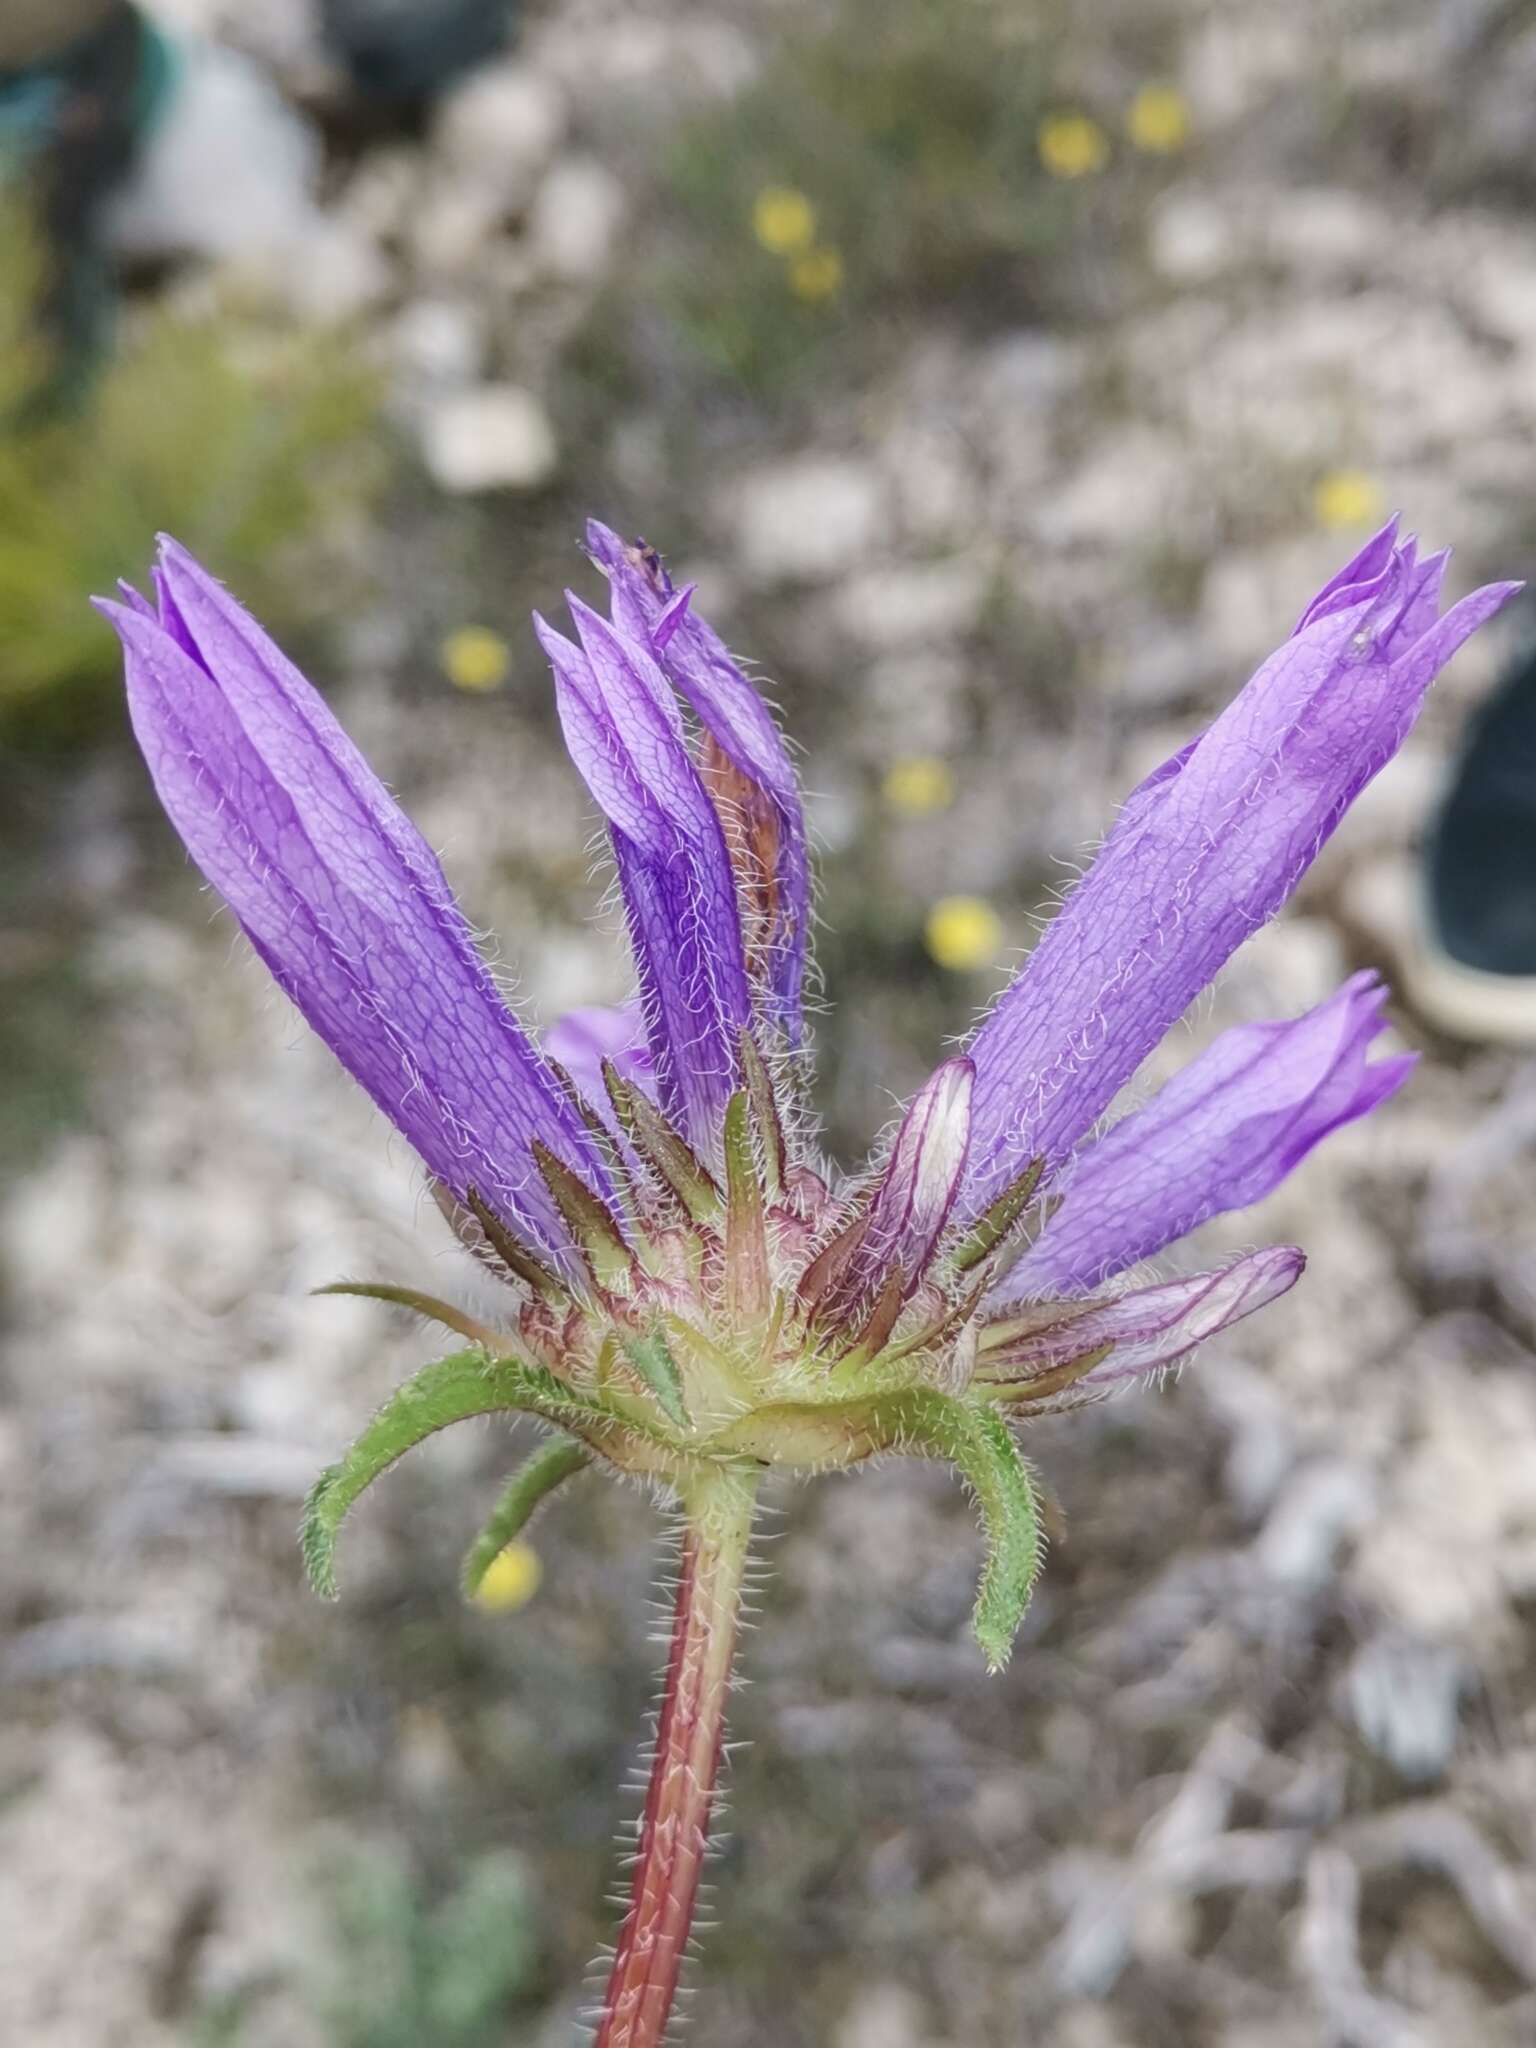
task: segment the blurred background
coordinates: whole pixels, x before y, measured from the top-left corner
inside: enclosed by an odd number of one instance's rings
[[[660,544],[734,646],[757,660],[799,741],[822,862],[822,1101],[831,1147],[850,1162],[994,987],[1137,778],[1222,703],[1389,508],[1457,553],[1452,588],[1531,571],[1536,541],[1536,11],[1524,0],[718,0],[2,0],[0,65],[0,2009],[29,2048],[548,2048],[571,2040],[584,1967],[612,1924],[613,1845],[658,1658],[651,1590],[664,1531],[648,1502],[580,1481],[497,1580],[497,1612],[458,1604],[456,1559],[518,1451],[506,1431],[454,1432],[383,1483],[348,1529],[339,1607],[306,1592],[293,1530],[308,1483],[432,1341],[376,1305],[307,1296],[341,1274],[459,1289],[461,1274],[402,1147],[285,1008],[180,855],[128,739],[111,636],[85,606],[173,529],[280,633],[416,816],[539,1018],[627,993],[626,966],[526,615],[596,581],[576,546],[587,511]],[[1296,1237],[1314,1252],[1304,1286],[1167,1389],[1038,1426],[1030,1447],[1067,1521],[1012,1668],[989,1680],[966,1631],[978,1553],[967,1504],[937,1471],[896,1465],[777,1498],[706,1953],[690,2010],[710,2048],[1490,2048],[1536,2040],[1536,1187],[1536,1069],[1528,1055],[1432,1028],[1408,986],[1393,1014],[1425,1059],[1411,1089],[1207,1246]],[[1225,1024],[1300,1010],[1357,967],[1411,960],[1420,845],[1467,717],[1529,630],[1518,610],[1456,661],[1411,745],[1157,1065],[1162,1074]]]

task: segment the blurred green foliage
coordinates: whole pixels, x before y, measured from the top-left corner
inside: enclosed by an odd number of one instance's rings
[[[87,606],[90,593],[110,592],[121,575],[142,576],[154,532],[166,529],[240,578],[242,595],[276,629],[302,622],[328,598],[327,579],[294,571],[346,514],[359,510],[383,480],[382,444],[372,430],[378,394],[343,336],[277,331],[228,319],[191,321],[161,309],[121,322],[121,348],[70,407],[39,407],[32,401],[47,371],[31,320],[42,263],[19,208],[0,212],[0,736],[58,741],[92,731],[119,667],[113,639]]]
[[[479,2048],[504,2039],[508,2006],[530,1979],[536,1954],[530,1894],[519,1861],[510,1855],[490,1853],[473,1862],[457,1888],[433,1904],[402,1852],[381,1846],[352,1856],[331,1872],[328,1888],[337,1938],[335,1980],[322,1987],[317,2003],[337,2048]]]
[[[433,1902],[400,1846],[379,1843],[350,1849],[328,1860],[315,1880],[325,1949],[288,1989],[313,2016],[332,2048],[496,2048],[507,2039],[508,2010],[533,1979],[536,1949],[531,1895],[519,1861],[507,1853],[489,1852],[470,1864],[457,1887]],[[218,1993],[203,2005],[188,2030],[189,2048],[236,2048],[254,2032],[267,2039],[261,2009],[277,1983],[266,1979]]]
[[[662,307],[706,361],[755,390],[770,391],[831,357],[853,328],[911,307],[1009,322],[1038,316],[1051,291],[1052,260],[1068,239],[1082,196],[1042,173],[1036,135],[1054,81],[1051,42],[1032,9],[1000,0],[839,0],[816,33],[785,41],[757,81],[728,104],[688,124],[674,142],[663,206],[681,228],[681,241],[658,269],[656,288]],[[814,213],[814,236],[805,246],[778,251],[760,241],[753,220],[762,195],[779,191],[803,195]]]

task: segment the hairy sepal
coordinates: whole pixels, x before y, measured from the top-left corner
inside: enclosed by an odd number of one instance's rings
[[[590,1453],[581,1443],[569,1437],[554,1436],[529,1455],[508,1483],[475,1541],[467,1551],[461,1569],[461,1587],[466,1599],[472,1599],[478,1592],[488,1569],[505,1548],[517,1538],[540,1506],[559,1486],[590,1463]]]
[[[956,1466],[975,1498],[989,1546],[973,1616],[973,1629],[991,1671],[1004,1668],[1031,1599],[1043,1556],[1039,1509],[1029,1468],[1007,1423],[993,1408],[931,1391],[915,1390],[892,1401],[903,1425],[902,1449],[914,1454],[942,1457]]]
[[[490,1328],[459,1308],[421,1291],[392,1284],[338,1281],[311,1290],[316,1296],[346,1296],[370,1299],[405,1308],[446,1328],[493,1353],[499,1348],[500,1340]]]
[[[545,1369],[516,1359],[490,1356],[478,1345],[425,1366],[388,1399],[340,1460],[323,1470],[306,1502],[299,1536],[310,1583],[323,1598],[336,1598],[335,1546],[345,1516],[368,1486],[416,1444],[457,1421],[502,1412],[527,1412],[578,1431],[584,1424],[598,1433],[612,1433],[625,1426],[611,1411],[568,1387]]]
[[[605,1086],[621,1129],[637,1155],[647,1164],[695,1223],[717,1222],[723,1204],[718,1186],[686,1141],[634,1082],[621,1074],[611,1060],[604,1060],[602,1069]]]
[[[645,1332],[621,1330],[618,1334],[625,1357],[657,1401],[667,1418],[680,1429],[690,1429],[691,1421],[684,1397],[682,1374],[664,1335],[658,1327]]]

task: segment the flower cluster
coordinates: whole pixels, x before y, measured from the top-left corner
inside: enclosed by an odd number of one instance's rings
[[[608,827],[638,987],[623,1009],[578,1011],[534,1042],[486,969],[435,858],[311,688],[247,614],[174,542],[163,544],[153,596],[104,605],[124,641],[132,722],[167,812],[282,987],[417,1151],[453,1229],[506,1286],[494,1325],[404,1288],[366,1289],[421,1309],[467,1340],[401,1390],[315,1490],[305,1529],[311,1571],[329,1589],[336,1529],[358,1493],[413,1441],[461,1416],[519,1410],[550,1424],[550,1440],[512,1481],[466,1566],[473,1583],[554,1486],[590,1461],[667,1487],[686,1515],[683,1585],[636,1891],[604,2010],[603,2041],[640,2048],[666,2021],[702,1853],[740,1569],[757,1477],[767,1467],[809,1473],[896,1451],[952,1461],[975,1493],[990,1540],[975,1624],[989,1662],[1005,1660],[1040,1564],[1035,1498],[1012,1424],[1167,1366],[1296,1282],[1302,1252],[1272,1246],[1198,1275],[1126,1286],[1119,1278],[1211,1217],[1262,1198],[1330,1131],[1380,1104],[1407,1076],[1410,1057],[1371,1058],[1386,992],[1365,973],[1301,1019],[1230,1029],[1142,1106],[1100,1130],[1118,1092],[1237,946],[1279,909],[1352,800],[1401,743],[1436,672],[1515,587],[1494,584],[1439,612],[1445,561],[1384,527],[1313,601],[1290,637],[1211,726],[1130,794],[1088,873],[964,1049],[940,1064],[865,1169],[839,1175],[816,1148],[803,1005],[812,884],[796,778],[779,730],[756,690],[652,550],[592,524],[587,548],[608,581],[608,617],[570,596],[571,638],[537,618],[568,749]]]

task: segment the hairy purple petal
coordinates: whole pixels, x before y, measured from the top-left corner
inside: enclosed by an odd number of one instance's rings
[[[143,602],[101,605],[124,640],[130,714],[162,801],[198,866],[225,898],[280,985],[444,1184],[460,1197],[472,1183],[548,1254],[563,1257],[568,1237],[534,1167],[529,1147],[535,1138],[601,1186],[605,1175],[589,1135],[504,1003],[432,854],[339,727],[324,703],[248,615],[174,543],[167,542],[157,577],[160,617]]]
[[[1299,1019],[1230,1028],[1151,1099],[1078,1155],[1065,1174],[1062,1205],[1006,1282],[1009,1299],[1086,1291],[1223,1212],[1247,1207],[1270,1193],[1332,1130],[1371,1111],[1401,1085],[1417,1062],[1412,1054],[1368,1062],[1369,1048],[1386,1024],[1381,1012],[1387,993],[1373,973],[1359,973],[1327,1001]]]
[[[691,611],[688,592],[676,593],[658,557],[640,545],[630,546],[603,524],[592,520],[587,527],[588,552],[609,577],[611,612],[619,633],[651,651],[671,685],[688,701],[705,730],[746,787],[733,799],[755,814],[745,821],[755,841],[767,848],[771,886],[760,979],[767,1018],[796,1047],[803,1041],[802,997],[810,918],[810,882],[806,836],[797,780],[785,745],[770,711],[715,632]]]
[[[644,645],[627,639],[574,598],[571,607],[583,645],[576,647],[536,616],[535,628],[554,669],[559,714],[572,758],[610,824],[661,1104],[704,1156],[715,1156],[725,1106],[738,1081],[737,1044],[752,1014],[733,879],[722,826],[684,740],[674,697]]]
[[[972,1147],[959,1213],[974,1217],[1031,1157],[1058,1168],[1149,1052],[1240,943],[1278,910],[1358,792],[1399,747],[1436,672],[1474,630],[1500,609],[1518,585],[1488,585],[1426,627],[1423,620],[1444,563],[1419,563],[1410,546],[1395,547],[1382,568],[1380,536],[1343,574],[1357,576],[1349,603],[1314,616],[1272,657],[1198,741],[1140,786],[1085,880],[1057,915],[968,1048],[977,1068]]]
[[[1032,1327],[1020,1337],[986,1353],[986,1377],[996,1381],[1026,1381],[1109,1345],[1114,1348],[1077,1383],[1079,1387],[1103,1386],[1168,1367],[1204,1341],[1286,1293],[1301,1275],[1306,1259],[1298,1248],[1279,1246],[1252,1252],[1217,1270],[1129,1292],[1111,1301],[1088,1305],[1064,1304],[1061,1320]]]
[[[838,1301],[854,1303],[877,1291],[893,1271],[900,1273],[906,1295],[922,1275],[950,1215],[965,1160],[970,1131],[970,1100],[975,1071],[967,1058],[944,1061],[908,1105],[869,1210],[867,1227],[837,1291]]]

